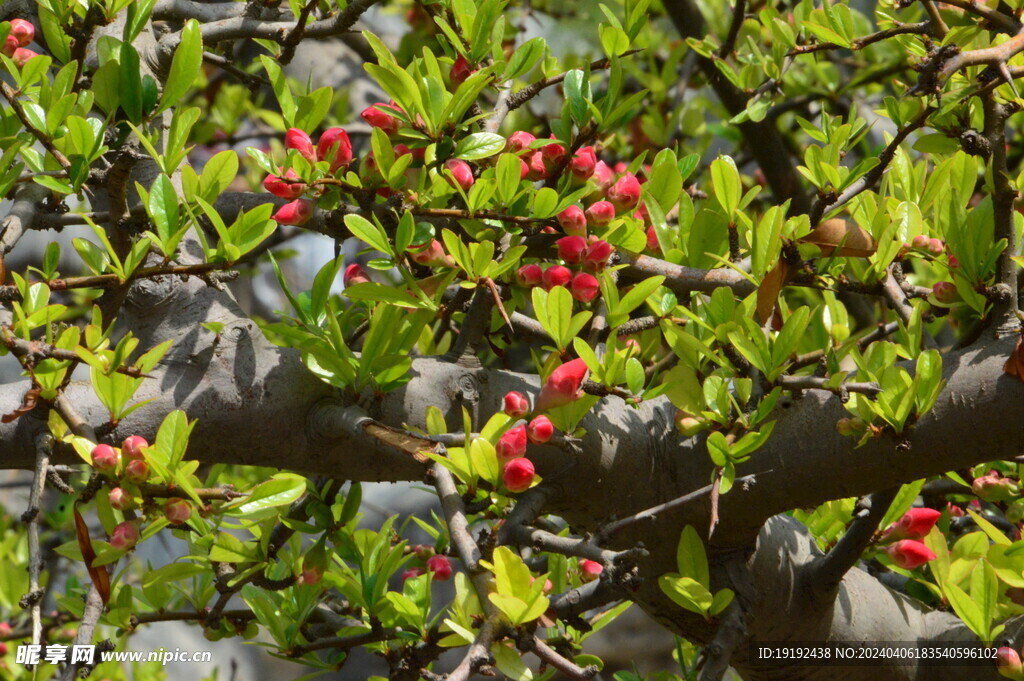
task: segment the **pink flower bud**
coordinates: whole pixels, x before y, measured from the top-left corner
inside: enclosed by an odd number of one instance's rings
[[[521,158],[519,159],[520,165],[520,180],[526,180],[530,173],[530,167],[528,163]]]
[[[505,486],[509,491],[518,493],[527,490],[533,483],[535,476],[535,469],[533,463],[528,459],[524,457],[520,457],[509,461],[505,466],[502,475],[502,479]]]
[[[308,565],[304,563],[301,573],[298,579],[299,583],[310,586],[318,584],[322,579],[324,575],[324,569],[322,566]]]
[[[281,198],[291,200],[298,199],[304,192],[306,188],[306,184],[301,182],[288,182],[275,175],[268,175],[265,179],[263,184],[265,189],[270,193]],[[285,179],[298,179],[298,176],[293,169],[288,169],[285,174]]]
[[[527,434],[529,441],[535,444],[543,444],[548,442],[552,436],[554,431],[553,425],[548,417],[543,415],[539,415],[530,421],[527,427]]]
[[[579,566],[581,581],[588,583],[599,579],[604,567],[598,562],[586,559],[581,559],[579,562]]]
[[[9,35],[16,39],[19,47],[25,47],[33,41],[35,33],[34,25],[29,21],[19,18],[15,18],[10,21],[11,26]]]
[[[913,539],[919,540],[925,537],[941,516],[941,512],[930,508],[912,508],[903,515],[900,520],[893,524],[885,533],[884,538],[888,540]]]
[[[885,549],[894,564],[904,569],[915,569],[936,558],[936,554],[920,541],[905,539],[896,542]]]
[[[602,271],[607,264],[615,249],[608,242],[598,239],[594,241],[593,237],[587,248],[584,260],[584,267],[589,270],[594,271]]]
[[[519,268],[516,275],[517,283],[522,286],[529,287],[540,285],[543,279],[543,270],[538,264],[528,264]]]
[[[541,148],[542,157],[545,163],[548,168],[549,172],[555,167],[562,162],[565,157],[567,152],[564,145],[557,143],[547,144]],[[556,139],[552,134],[549,139]]]
[[[543,154],[539,151],[530,154],[528,163],[529,169],[529,173],[526,178],[531,181],[539,181],[547,179],[549,175],[548,170],[544,162]]]
[[[475,71],[463,55],[459,55],[455,60],[452,67],[450,76],[452,85],[458,86],[471,76]]]
[[[947,509],[951,517],[963,517],[967,514],[961,507],[951,502],[947,502]]]
[[[467,192],[473,185],[475,181],[471,167],[466,161],[459,159],[450,159],[445,162],[445,168],[450,171],[455,183]]]
[[[9,34],[5,40],[5,44],[0,51],[4,56],[12,57],[14,53],[19,47],[18,39],[12,35]]]
[[[557,215],[557,219],[564,232],[568,235],[574,236],[585,237],[587,232],[587,221],[583,211],[578,205],[571,205]]]
[[[516,131],[507,139],[507,151],[514,153],[529,149],[531,144],[536,140],[535,136],[527,132],[521,131]]]
[[[178,525],[184,523],[190,518],[192,511],[192,506],[187,500],[175,497],[167,499],[164,505],[164,514],[167,520],[173,525]]]
[[[1016,486],[1012,479],[1002,477],[998,472],[993,470],[989,474],[975,478],[972,484],[972,491],[983,500],[988,501],[1004,501],[1013,497],[1016,492]]]
[[[515,391],[509,391],[504,398],[504,412],[508,415],[514,418],[520,418],[526,415],[529,411],[529,403],[527,399],[521,392]]]
[[[112,508],[123,511],[133,506],[134,501],[131,495],[126,492],[122,487],[114,487],[108,494],[108,499]]]
[[[569,168],[574,177],[581,181],[585,181],[593,175],[597,162],[596,155],[592,146],[587,146],[578,150],[570,162]]]
[[[108,444],[98,444],[93,448],[91,453],[93,466],[98,472],[105,473],[115,470],[119,462],[119,458],[116,450]]]
[[[557,240],[556,244],[558,248],[559,257],[568,264],[579,264],[583,262],[587,248],[587,242],[582,236],[568,236]]]
[[[625,173],[628,169],[628,164],[623,161],[618,161],[612,168],[615,174],[621,174]]]
[[[556,286],[565,286],[571,281],[572,275],[571,271],[566,267],[558,265],[548,267],[544,272],[542,279],[544,288],[549,291]]]
[[[996,654],[997,664],[997,669],[1001,675],[1011,678],[1019,678],[1024,670],[1020,657],[1017,651],[1011,647],[1003,646],[998,649]]]
[[[646,242],[647,249],[655,253],[660,252],[660,244],[658,240],[656,231],[654,227],[650,226],[647,230],[646,235]]]
[[[918,234],[912,239],[911,246],[918,249],[927,249],[929,242],[929,238],[922,234]]]
[[[401,111],[393,102],[387,104],[380,102],[366,108],[361,114],[364,121],[371,126],[382,129],[389,137],[398,131],[402,124],[401,120],[383,110]]]
[[[363,283],[367,283],[371,281],[364,269],[358,263],[352,263],[346,267],[343,279],[344,286],[347,287]]]
[[[408,579],[417,577],[425,574],[424,568],[420,567],[413,567],[403,572],[401,577],[403,582]]]
[[[928,242],[928,251],[934,255],[940,255],[944,252],[945,248],[944,244],[940,239],[936,238],[931,238]]]
[[[453,569],[450,561],[447,556],[440,555],[436,555],[426,560],[426,569],[433,574],[434,581],[448,581],[451,577],[453,573]]]
[[[551,408],[562,406],[578,399],[581,395],[580,389],[588,370],[587,366],[583,359],[575,359],[561,365],[553,371],[546,381],[542,388],[537,402],[535,411],[540,412],[546,411]]]
[[[960,267],[959,259],[954,255],[950,254],[948,257],[948,265],[950,269],[956,269]]]
[[[575,275],[571,281],[570,290],[572,297],[576,300],[582,303],[587,303],[594,299],[598,294],[600,289],[598,280],[591,274],[584,272],[580,272]]]
[[[297,199],[282,206],[272,215],[272,219],[283,225],[301,225],[308,221],[313,215],[315,206],[315,201],[308,199]]]
[[[19,67],[24,67],[27,62],[38,55],[36,52],[27,48],[20,47],[14,50],[12,57],[13,62]]]
[[[501,460],[505,461],[524,456],[526,451],[527,443],[527,437],[526,428],[523,424],[511,429],[502,435],[496,447],[497,456]]]
[[[285,139],[285,145],[287,149],[294,149],[313,165],[316,161],[315,151],[311,139],[308,134],[301,130],[296,128],[291,128],[286,132]]]
[[[950,282],[938,282],[933,285],[933,294],[938,302],[948,304],[950,304],[957,300],[957,290],[955,285]]]
[[[137,435],[131,435],[122,442],[122,452],[125,457],[132,460],[145,458],[144,449],[149,446],[148,442],[142,437]]]
[[[423,248],[411,254],[412,260],[419,264],[432,267],[443,266],[451,266],[451,262],[440,242],[434,238],[426,247],[418,246],[412,248]]]
[[[607,199],[614,204],[618,211],[625,211],[630,210],[636,207],[640,200],[641,188],[640,184],[635,175],[631,173],[625,173],[607,192]]]
[[[611,187],[613,180],[613,173],[611,168],[603,161],[598,160],[595,165],[594,171],[590,179],[596,183],[599,191],[604,192]]]
[[[135,522],[125,521],[116,526],[111,535],[110,543],[113,548],[120,550],[127,550],[135,546],[141,537],[139,530]]]
[[[127,480],[134,483],[142,483],[146,481],[150,474],[149,464],[145,461],[140,459],[133,459],[126,464],[124,474]]]
[[[320,137],[317,148],[318,159],[322,161],[330,161],[329,172],[334,173],[340,168],[347,167],[353,159],[352,146],[346,131],[339,127],[333,127],[325,131]]]
[[[585,213],[589,225],[597,226],[606,226],[615,216],[615,209],[614,205],[607,201],[597,201],[589,206]]]

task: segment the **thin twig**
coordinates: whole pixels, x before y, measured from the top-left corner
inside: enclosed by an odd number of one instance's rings
[[[29,571],[29,594],[37,594],[40,589],[40,579],[43,563],[39,538],[39,524],[41,516],[42,500],[50,458],[54,444],[53,437],[48,433],[44,433],[36,438],[37,459],[30,496],[28,509],[21,519],[28,525]],[[41,644],[42,628],[41,612],[42,608],[42,598],[33,598],[31,608],[32,644]]]
[[[0,91],[24,126],[43,146],[57,161],[65,171],[70,171],[71,164],[67,157],[54,146],[52,138],[46,133],[34,127],[17,98],[17,94],[6,82],[0,81]]]

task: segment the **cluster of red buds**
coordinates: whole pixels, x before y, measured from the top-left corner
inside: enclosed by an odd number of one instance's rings
[[[11,59],[19,68],[24,66],[31,58],[38,56],[36,52],[26,47],[34,40],[35,29],[32,23],[23,19],[12,19],[10,23],[10,29],[0,52]]]
[[[925,538],[941,517],[941,512],[930,508],[912,508],[883,533],[880,542],[890,544],[884,549],[894,564],[903,569],[915,569],[936,558],[936,554],[929,549],[921,540]]]
[[[286,149],[293,149],[314,167],[317,162],[328,162],[327,172],[332,175],[347,168],[353,160],[352,147],[346,131],[338,126],[327,130],[322,133],[316,147],[307,133],[296,128],[288,129],[285,138]],[[269,175],[264,181],[264,188],[273,195],[290,200],[275,212],[272,218],[280,224],[289,225],[302,225],[312,217],[316,204],[315,199],[302,198],[309,188],[291,168],[282,175]]]
[[[554,426],[548,417],[543,413],[549,409],[565,405],[579,398],[582,394],[581,388],[588,370],[583,359],[574,359],[563,364],[553,371],[542,387],[534,409],[530,410],[528,398],[522,392],[512,391],[506,394],[503,401],[505,413],[511,417],[519,419],[534,415],[528,422],[515,425],[501,436],[496,446],[496,452],[499,460],[503,465],[502,482],[510,492],[522,492],[529,488],[535,480],[535,465],[525,456],[528,442],[539,445],[549,442],[554,433]]]
[[[430,573],[435,581],[449,581],[453,574],[453,565],[447,556],[436,553],[433,547],[422,545],[418,545],[412,549],[416,557],[422,564],[405,570],[402,574],[402,581],[407,579]]]

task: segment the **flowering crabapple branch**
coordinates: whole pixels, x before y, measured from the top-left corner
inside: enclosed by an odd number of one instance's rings
[[[51,291],[59,291],[84,288],[109,288],[121,286],[140,279],[164,276],[195,276],[199,277],[210,276],[219,281],[231,280],[239,276],[237,271],[217,272],[233,266],[229,263],[197,263],[186,265],[140,267],[124,280],[115,274],[108,274],[54,279],[44,282]],[[16,300],[21,294],[16,285],[2,285],[0,289],[0,301]]]
[[[958,8],[969,14],[973,14],[985,19],[1004,33],[1016,34],[1021,28],[1020,22],[1012,16],[1006,14],[996,9],[991,8],[974,0],[943,0],[943,4]],[[898,5],[903,6],[912,4],[913,0],[904,0]]]
[[[70,171],[71,164],[68,158],[54,146],[51,136],[35,127],[21,105],[16,92],[4,81],[0,81],[0,91],[26,130],[32,134],[57,161],[65,171]]]
[[[927,35],[931,33],[931,22],[925,21],[920,23],[908,24],[902,24],[854,39],[849,46],[845,46],[829,42],[817,42],[809,44],[797,45],[788,52],[788,56],[793,56],[828,50],[835,50],[842,49],[854,51],[859,51],[872,44],[900,35],[912,34]]]

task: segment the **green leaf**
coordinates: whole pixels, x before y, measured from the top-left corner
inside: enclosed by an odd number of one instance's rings
[[[200,25],[195,19],[189,19],[181,31],[181,39],[173,57],[169,74],[165,83],[163,92],[154,115],[180,103],[184,98],[185,93],[193,86],[201,71],[203,46]]]
[[[277,473],[269,480],[258,485],[251,491],[247,497],[227,506],[235,509],[238,514],[246,516],[267,509],[290,504],[299,498],[306,490],[306,477],[289,473]]]
[[[460,140],[456,147],[454,157],[466,160],[476,160],[486,158],[498,153],[503,150],[506,144],[506,139],[500,135],[492,133],[481,132],[471,134]]]
[[[549,187],[543,187],[534,194],[534,198],[532,216],[538,218],[548,218],[555,214],[558,204],[558,195],[556,191]]]
[[[715,160],[711,165],[711,173],[714,192],[728,219],[732,220],[740,202],[742,188],[739,173],[733,160],[726,155]]]
[[[350,214],[345,216],[344,221],[350,232],[356,237],[365,242],[375,249],[388,255],[394,257],[394,252],[383,229],[367,220],[361,216],[356,214]]]

